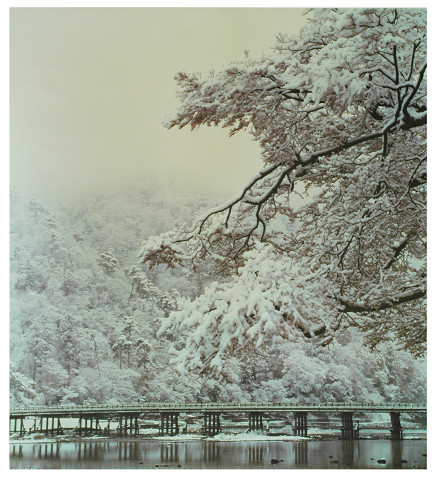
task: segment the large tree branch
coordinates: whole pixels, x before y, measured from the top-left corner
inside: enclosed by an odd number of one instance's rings
[[[418,79],[415,85],[405,99],[402,107],[402,111],[403,119],[401,127],[405,130],[424,125],[427,123],[427,113],[418,113],[412,116],[408,110],[411,103],[418,91],[421,85],[424,78],[426,72],[427,64],[426,64],[421,68]]]
[[[205,223],[210,217],[216,214],[224,212],[228,210],[225,224],[227,229],[229,218],[231,214],[232,208],[244,198],[250,189],[254,187],[257,183],[268,176],[276,170],[285,164],[285,162],[281,162],[263,169],[244,187],[240,195],[223,205],[209,212],[200,222],[198,232],[201,233]]]
[[[395,246],[393,248],[393,254],[391,258],[386,263],[383,267],[384,271],[390,268],[401,253],[406,247],[408,243],[409,238],[407,237],[400,242]]]
[[[397,306],[427,297],[426,296],[426,288],[421,288],[413,291],[408,291],[405,293],[394,297],[390,299],[386,299],[378,303],[363,305],[359,303],[354,303],[343,297],[339,297],[338,300],[342,308],[341,311],[344,313],[376,313]]]
[[[219,213],[227,212],[225,223],[227,229],[233,207],[237,204],[242,201],[257,207],[264,205],[271,198],[276,194],[284,179],[293,174],[294,178],[301,178],[308,172],[308,168],[323,158],[338,154],[354,147],[386,136],[387,132],[395,128],[397,122],[394,116],[381,130],[348,139],[335,146],[319,150],[310,154],[303,156],[298,155],[291,166],[287,162],[280,162],[262,170],[246,185],[238,196],[226,204],[211,211],[199,222],[198,233],[201,233],[207,220],[212,216]],[[255,198],[247,195],[252,188],[259,182],[268,177],[282,167],[285,167],[271,187],[267,189],[261,197]],[[260,208],[256,208],[256,227],[252,229],[246,234],[242,235],[239,239],[246,238],[245,246],[259,225]],[[265,224],[262,220],[263,232],[265,234]],[[242,252],[240,248],[238,254]]]

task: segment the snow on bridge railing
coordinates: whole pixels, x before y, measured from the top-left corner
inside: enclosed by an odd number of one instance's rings
[[[367,410],[389,411],[393,409],[408,410],[427,410],[427,405],[423,403],[391,402],[387,403],[359,402],[350,402],[346,403],[332,402],[318,403],[320,402],[302,403],[266,402],[267,403],[238,403],[233,403],[148,403],[126,404],[108,405],[110,404],[79,405],[36,406],[13,408],[9,413],[14,414],[25,413],[29,414],[34,413],[36,414],[66,412],[76,413],[85,412],[100,412],[104,411],[113,413],[134,410],[138,412],[166,410],[170,409],[177,410],[197,410],[220,409],[230,411],[238,411],[250,409],[259,410],[290,410],[294,409],[299,410],[306,408],[310,410],[317,409],[324,410],[331,410],[348,408],[352,409],[363,408]]]

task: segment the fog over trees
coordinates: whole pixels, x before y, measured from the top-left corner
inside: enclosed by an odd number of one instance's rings
[[[261,147],[263,167],[231,200],[217,207],[221,199],[150,182],[106,194],[95,194],[53,210],[15,190],[11,194],[10,288],[11,296],[11,404],[106,403],[153,401],[426,401],[426,17],[424,9],[320,9],[309,12],[306,26],[297,37],[278,36],[275,50],[259,60],[249,56],[219,71],[177,75],[181,108],[166,127],[223,126],[233,134],[246,130]]]

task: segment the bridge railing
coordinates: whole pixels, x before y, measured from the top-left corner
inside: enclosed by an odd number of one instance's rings
[[[187,411],[192,410],[198,411],[215,410],[230,411],[265,410],[276,411],[285,410],[289,411],[306,409],[310,410],[331,411],[336,409],[341,410],[348,408],[351,410],[362,408],[369,411],[389,411],[397,409],[403,410],[420,411],[426,410],[427,405],[423,403],[409,403],[403,402],[395,403],[351,402],[346,403],[330,402],[321,403],[317,402],[304,403],[274,402],[252,403],[248,402],[242,403],[209,403],[150,403],[122,404],[70,405],[40,406],[12,408],[10,412],[11,415],[25,414],[64,413],[108,412],[112,413],[121,412],[132,412],[145,413],[149,411],[182,410]]]

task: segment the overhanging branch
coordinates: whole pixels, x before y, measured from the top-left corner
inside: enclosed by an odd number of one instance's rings
[[[359,303],[353,303],[344,298],[338,298],[343,313],[376,313],[390,308],[421,299],[426,297],[426,289],[420,289],[389,299],[387,299],[378,303],[371,305],[370,304],[362,305]]]

